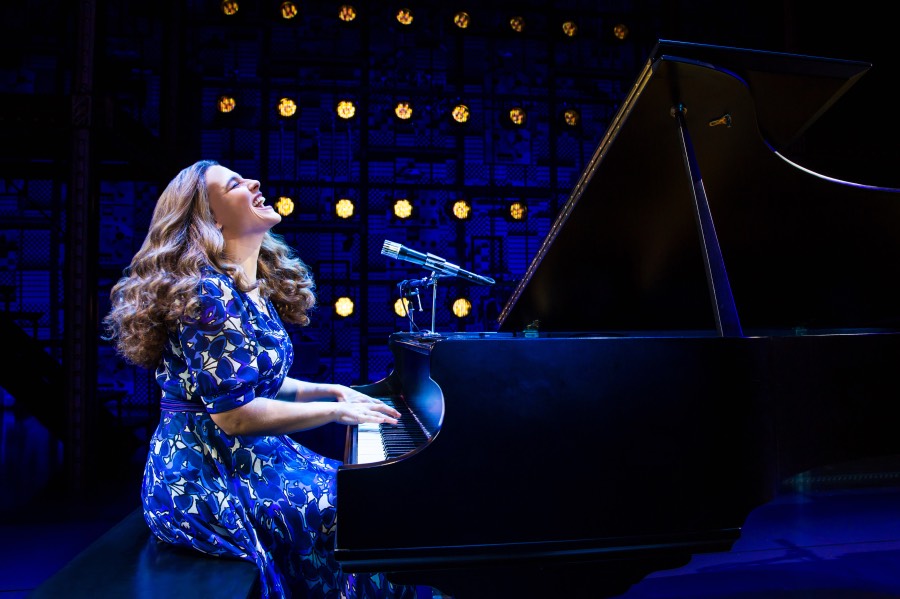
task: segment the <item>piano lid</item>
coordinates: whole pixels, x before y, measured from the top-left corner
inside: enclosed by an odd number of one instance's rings
[[[544,332],[597,331],[715,330],[716,326],[697,228],[692,188],[673,107],[684,106],[687,134],[691,138],[738,315],[746,335],[776,329],[807,330],[859,328],[900,329],[900,298],[895,290],[900,258],[900,190],[867,187],[820,177],[786,160],[777,151],[795,140],[870,67],[868,63],[667,41],[659,41],[498,320],[500,331],[521,331],[536,320]]]

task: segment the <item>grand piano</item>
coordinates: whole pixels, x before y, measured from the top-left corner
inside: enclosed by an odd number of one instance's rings
[[[807,170],[783,152],[872,66],[859,62],[662,40],[658,43],[499,318],[496,331],[447,335],[396,333],[389,338],[395,366],[386,379],[358,388],[393,402],[405,415],[398,426],[348,427],[345,462],[338,472],[336,559],[350,572],[385,571],[393,581],[432,585],[456,597],[613,596],[653,571],[682,565],[697,553],[729,550],[750,512],[776,496],[786,480],[821,467],[900,455],[898,360],[900,356],[900,197],[897,190],[836,180]]]

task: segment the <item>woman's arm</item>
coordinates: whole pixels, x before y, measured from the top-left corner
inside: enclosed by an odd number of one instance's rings
[[[333,422],[348,425],[364,423],[383,423],[396,424],[400,414],[393,408],[379,401],[369,402],[334,401],[287,401],[258,397],[244,405],[224,412],[210,414],[213,421],[225,432],[230,435],[246,435],[287,434],[317,427]]]
[[[380,401],[341,385],[313,383],[287,378],[274,397],[256,397],[254,390],[260,377],[251,339],[255,338],[251,322],[235,300],[236,293],[226,277],[209,277],[201,281],[199,317],[183,320],[179,326],[179,339],[188,369],[196,383],[196,390],[214,422],[225,432],[233,435],[288,434],[334,422],[344,424],[375,423],[397,423],[399,412]]]
[[[287,377],[274,398],[282,400],[297,402],[307,402],[319,400],[327,400],[354,403],[384,403],[379,400],[364,394],[344,385],[321,383],[313,383]]]

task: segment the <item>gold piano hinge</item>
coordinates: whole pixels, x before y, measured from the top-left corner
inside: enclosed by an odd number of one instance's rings
[[[729,128],[732,126],[732,118],[730,114],[726,114],[721,117],[717,119],[712,120],[708,123],[710,127],[718,126],[720,125],[724,125]]]

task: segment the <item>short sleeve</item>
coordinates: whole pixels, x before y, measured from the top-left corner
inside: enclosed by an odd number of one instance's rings
[[[200,397],[209,413],[220,413],[245,405],[255,398],[254,389],[259,381],[259,373],[254,349],[255,337],[251,329],[247,312],[231,286],[219,277],[209,277],[201,280],[199,293],[200,311],[196,317],[183,319],[179,327],[179,340],[184,359],[195,391]]]

